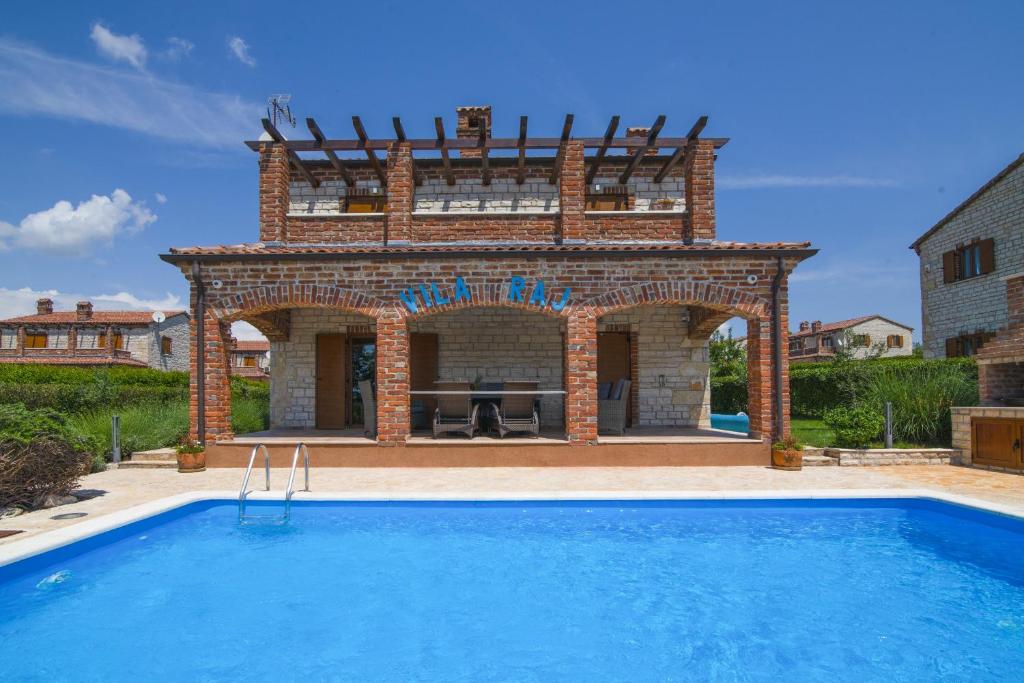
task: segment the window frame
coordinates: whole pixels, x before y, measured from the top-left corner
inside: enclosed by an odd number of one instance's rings
[[[29,349],[43,349],[48,348],[49,334],[47,331],[25,331],[24,348]],[[34,343],[40,339],[42,340],[42,344]]]
[[[173,351],[173,342],[171,337],[167,335],[161,335],[160,340],[160,352],[162,356],[172,355]]]

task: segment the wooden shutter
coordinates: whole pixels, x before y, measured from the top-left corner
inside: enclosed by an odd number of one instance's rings
[[[980,257],[980,270],[981,274],[987,274],[995,270],[994,253],[994,240],[990,238],[980,241],[979,245]]]
[[[944,283],[950,283],[957,280],[956,269],[957,260],[955,251],[948,251],[943,254],[943,279]]]
[[[958,338],[948,338],[946,341],[946,357],[950,358],[959,356],[958,342]]]

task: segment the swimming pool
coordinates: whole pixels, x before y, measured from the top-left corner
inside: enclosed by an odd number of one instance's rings
[[[1024,671],[1024,521],[930,500],[875,499],[871,500],[761,500],[450,502],[296,502],[289,525],[238,525],[236,504],[226,501],[197,502],[0,569],[0,677],[3,681],[76,679],[215,680],[222,679],[335,680],[804,680],[1007,679]],[[281,504],[252,501],[251,512],[278,512]]]

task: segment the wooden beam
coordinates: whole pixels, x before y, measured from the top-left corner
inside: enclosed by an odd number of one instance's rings
[[[661,129],[664,125],[666,117],[663,115],[659,115],[649,131],[646,142],[636,150],[625,171],[620,175],[619,184],[626,184],[629,178],[639,165],[646,152],[654,146]]]
[[[566,116],[560,141],[556,155],[552,172],[549,178],[549,184],[553,184],[557,181],[560,170],[565,154],[565,148],[570,136],[571,128],[573,123],[574,115],[570,113]]]
[[[706,115],[700,117],[691,129],[687,136],[687,144],[677,147],[673,155],[663,166],[654,178],[654,183],[660,183],[679,162],[681,160],[689,154],[688,150],[692,149],[692,143],[696,141],[700,133],[707,124],[708,118]]]
[[[609,143],[611,142],[618,127],[620,119],[620,115],[614,115],[611,120],[606,131],[603,142],[592,161],[586,177],[586,184],[590,185],[593,181],[607,151]]]
[[[442,117],[435,117],[435,128],[437,135],[436,146],[440,151],[443,164],[446,182],[450,186],[455,185],[455,178],[451,167],[443,123]]]
[[[355,184],[350,174],[338,158],[333,150],[327,149],[323,150],[333,167],[341,176],[347,186],[351,187]],[[308,128],[316,141],[321,144],[326,138],[316,122],[312,117],[307,117],[306,122]]]
[[[520,116],[519,141],[516,183],[522,185],[525,181],[525,167],[527,130],[528,116]]]
[[[311,186],[315,188],[320,186],[320,182],[305,166],[297,154],[286,146],[285,148],[290,164],[299,171]],[[286,144],[285,139],[268,118],[261,119],[263,127],[266,131],[276,143]]]
[[[491,183],[491,172],[489,167],[488,152],[486,145],[486,131],[485,126],[481,125],[479,135],[479,144],[481,152],[481,161],[483,173],[482,182],[483,186],[489,186]]]
[[[360,143],[360,148],[364,150],[371,166],[380,181],[382,186],[387,186],[387,176],[374,151],[366,144],[368,140],[365,130],[359,116],[352,116],[352,123]]]
[[[392,138],[379,138],[362,141],[355,139],[328,139],[320,146],[313,140],[290,140],[283,142],[287,148],[295,152],[331,150],[339,152],[362,151],[366,150],[387,151],[396,140]],[[489,138],[485,145],[488,150],[515,150],[522,146],[529,149],[557,149],[561,144],[561,138],[529,138],[521,145],[518,137],[509,138]],[[479,149],[479,144],[476,138],[464,139],[455,138],[447,140],[448,150]],[[413,151],[423,151],[436,150],[436,138],[412,138],[407,140]],[[616,137],[607,143],[608,149],[622,149],[635,147],[637,143],[636,138]],[[659,147],[674,148],[686,144],[687,140],[683,137],[662,137],[658,139]],[[590,149],[597,149],[606,143],[603,137],[579,137],[574,139]],[[729,143],[729,138],[702,138],[713,143],[717,149]],[[244,143],[254,151],[259,151],[261,142],[257,140],[251,140]]]

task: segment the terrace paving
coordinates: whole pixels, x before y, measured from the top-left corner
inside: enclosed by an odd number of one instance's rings
[[[755,467],[443,468],[314,468],[311,472],[312,492],[351,492],[365,495],[403,493],[478,495],[529,492],[554,496],[576,492],[688,492],[852,490],[856,489],[931,490],[968,496],[1008,506],[1024,515],[1024,476],[952,466],[923,466],[855,467],[817,467],[791,472]],[[0,545],[177,494],[199,490],[238,491],[244,470],[233,468],[210,469],[201,473],[181,474],[174,470],[125,468],[90,475],[81,479],[81,489],[98,494],[88,500],[0,520],[0,530],[22,530],[17,534],[0,539]],[[286,469],[271,470],[271,489],[282,492],[289,474]],[[87,514],[74,520],[54,520],[54,516],[82,512]],[[254,471],[251,482],[256,490],[262,487],[262,471]],[[295,500],[302,500],[303,492],[296,492]]]

